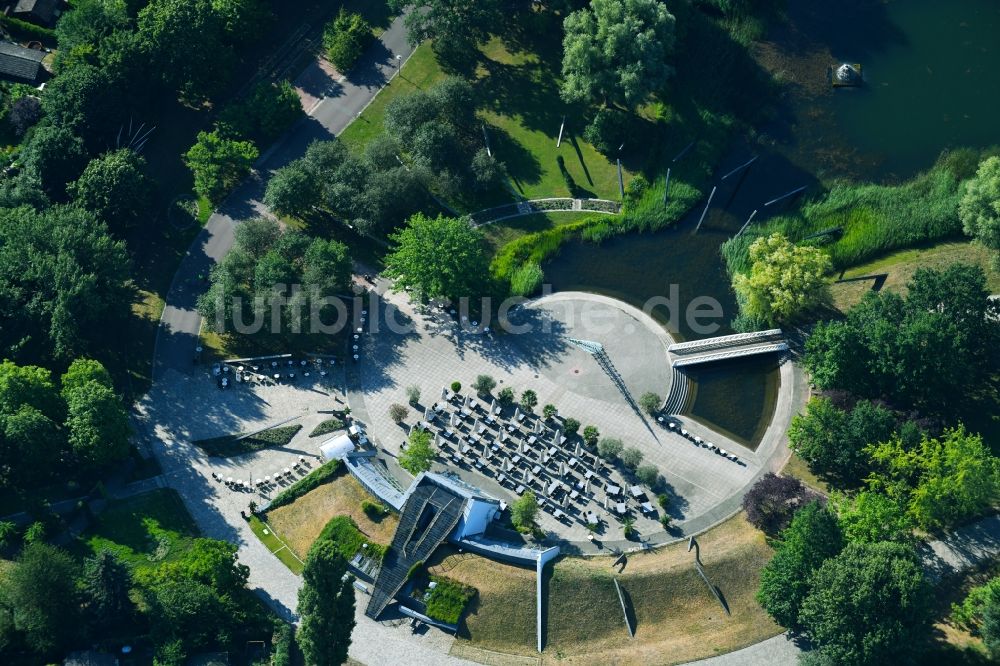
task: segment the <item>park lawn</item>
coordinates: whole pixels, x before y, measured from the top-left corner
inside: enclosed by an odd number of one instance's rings
[[[566,197],[570,194],[556,162],[556,156],[562,153],[567,169],[580,189],[595,197],[619,200],[616,164],[601,155],[589,144],[578,137],[584,122],[571,113],[558,96],[558,60],[555,56],[544,59],[538,53],[510,52],[500,39],[494,38],[481,47],[485,63],[478,71],[475,86],[481,118],[487,123],[494,155],[506,164],[512,187],[524,198]],[[341,133],[340,139],[355,151],[359,151],[370,141],[383,132],[385,108],[394,97],[431,87],[446,76],[437,62],[430,44],[425,42],[418,47],[403,66],[400,73],[376,97],[360,116]],[[513,197],[501,192],[490,192],[456,203],[469,212],[511,201]],[[555,147],[563,114],[568,114],[567,129],[560,149]],[[625,170],[625,184],[632,175]]]
[[[297,575],[301,574],[305,563],[276,535],[271,527],[256,516],[251,516],[249,523],[252,530],[259,540],[290,570]]]
[[[162,488],[121,500],[112,500],[91,526],[80,536],[74,549],[85,555],[91,555],[105,548],[113,551],[138,569],[154,567],[160,563],[175,560],[188,549],[195,538],[199,536],[198,530],[175,490]]]
[[[970,241],[951,241],[894,252],[870,262],[854,266],[844,271],[843,278],[852,278],[870,275],[889,274],[882,289],[905,294],[907,284],[918,268],[942,269],[956,262],[971,263],[982,267],[987,276],[987,287],[992,294],[1000,293],[1000,272],[992,270],[989,250]],[[871,290],[873,279],[855,282],[836,283],[831,286],[835,306],[844,313],[861,300],[864,294]]]
[[[553,229],[589,219],[598,217],[612,224],[618,217],[590,213],[570,212],[560,212],[558,213],[540,213],[513,218],[482,225],[478,227],[483,234],[487,243],[494,253],[502,247],[515,240],[529,234]]]
[[[706,576],[720,588],[733,616],[727,617],[694,568],[686,541],[645,553],[631,555],[621,575],[612,567],[613,557],[578,558],[569,556],[556,562],[548,580],[545,662],[567,661],[582,664],[687,662],[735,650],[778,634],[782,630],[755,601],[760,571],[773,554],[762,533],[751,527],[741,513],[698,537]],[[428,573],[444,575],[480,590],[464,618],[453,654],[474,656],[477,649],[530,656],[535,653],[535,571],[493,562],[478,556],[441,549],[428,566]],[[634,640],[628,636],[613,580],[616,576],[633,605],[638,627]]]
[[[338,137],[355,152],[360,151],[370,141],[383,133],[385,109],[389,102],[397,96],[408,94],[420,89],[424,91],[445,76],[438,65],[429,43],[426,42],[417,47],[401,68],[400,73],[392,78],[389,84],[382,89],[365,109],[357,120],[349,124]]]
[[[311,546],[331,518],[343,515],[350,516],[361,531],[374,542],[384,544],[391,542],[399,519],[392,513],[375,522],[361,509],[362,500],[378,501],[347,473],[341,473],[330,482],[322,485],[291,503],[269,511],[267,516],[268,522],[291,550],[301,558],[305,558]]]

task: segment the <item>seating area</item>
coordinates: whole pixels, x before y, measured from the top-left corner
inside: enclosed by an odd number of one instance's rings
[[[704,448],[731,461],[741,465],[745,464],[739,458],[736,454],[717,446],[711,442],[707,442],[700,437],[691,433],[678,422],[659,416],[657,419],[658,424],[669,429],[679,434],[696,446]]]
[[[304,456],[300,456],[291,467],[280,469],[271,474],[267,474],[260,477],[243,479],[220,475],[213,471],[211,475],[214,480],[234,492],[257,492],[264,496],[272,490],[288,485],[309,473],[312,469],[311,465]]]
[[[233,360],[213,363],[211,370],[212,375],[220,389],[227,389],[234,384],[257,385],[277,384],[284,382],[295,382],[300,379],[325,379],[338,363],[334,357],[313,355],[303,358],[293,358],[291,354],[284,355]]]
[[[598,511],[602,510],[612,519],[622,521],[634,511],[649,517],[655,512],[641,486],[629,486],[620,473],[585,448],[579,437],[567,438],[556,423],[548,424],[540,417],[516,407],[504,409],[494,399],[488,404],[469,395],[461,396],[444,387],[438,402],[426,409],[421,420],[412,426],[432,432],[440,457],[445,463],[490,477],[514,495],[520,496],[530,489],[535,495],[541,509],[562,524],[599,525]]]

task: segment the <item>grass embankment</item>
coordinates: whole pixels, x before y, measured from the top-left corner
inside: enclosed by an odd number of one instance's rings
[[[687,662],[740,648],[777,634],[781,630],[754,601],[760,570],[772,555],[763,535],[748,525],[741,514],[699,537],[703,564],[710,580],[720,588],[733,615],[726,615],[695,570],[686,542],[648,553],[631,555],[621,575],[611,566],[613,558],[564,558],[556,563],[548,581],[547,640],[544,661],[570,660],[574,663],[668,663]],[[428,569],[480,590],[464,618],[459,635],[473,648],[528,655],[535,653],[534,592],[534,571],[495,563],[477,556],[454,554],[437,557]],[[635,609],[636,638],[632,639],[627,632],[612,578],[617,577]]]
[[[361,503],[375,500],[350,474],[340,473],[330,481],[305,494],[289,504],[268,511],[267,520],[273,529],[295,554],[304,559],[313,543],[332,519],[338,516],[346,516],[353,520],[358,530],[374,543],[385,544],[390,543],[399,519],[392,513],[374,521],[364,510]]]
[[[1000,293],[1000,273],[992,268],[989,251],[977,244],[967,241],[941,243],[893,252],[876,260],[857,265],[845,270],[839,278],[850,279],[871,276],[887,275],[881,289],[906,294],[906,285],[919,268],[943,269],[956,262],[971,263],[982,267],[987,279],[987,289],[992,293]],[[864,294],[872,289],[875,279],[834,283],[831,288],[834,304],[840,312],[845,312],[860,301]]]
[[[957,211],[962,181],[974,174],[974,165],[991,151],[960,150],[944,154],[931,169],[902,184],[896,185],[856,184],[844,183],[835,185],[821,197],[806,202],[798,209],[752,226],[741,236],[727,241],[721,248],[731,274],[749,271],[749,246],[758,238],[779,232],[793,241],[822,247],[829,253],[834,269],[841,270],[873,259],[891,251],[961,236],[962,228]]]
[[[275,427],[249,436],[231,435],[195,440],[191,442],[212,457],[231,457],[251,453],[269,448],[287,446],[301,429],[301,423],[292,425]]]

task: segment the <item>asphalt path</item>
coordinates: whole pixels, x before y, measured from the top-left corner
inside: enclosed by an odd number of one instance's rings
[[[274,170],[302,156],[309,144],[316,140],[327,140],[337,135],[349,125],[398,71],[401,62],[414,51],[408,43],[402,17],[398,17],[366,53],[348,76],[334,80],[327,76],[302,76],[314,85],[319,81],[323,89],[306,91],[321,99],[279,142],[265,153],[255,166],[255,173],[238,187],[209,219],[197,236],[179,265],[168,293],[156,337],[152,374],[154,382],[168,369],[190,372],[201,325],[201,318],[195,309],[198,296],[206,290],[209,270],[232,248],[235,227],[239,222],[259,215],[265,211],[261,202],[267,179]],[[317,69],[315,62],[310,68]]]

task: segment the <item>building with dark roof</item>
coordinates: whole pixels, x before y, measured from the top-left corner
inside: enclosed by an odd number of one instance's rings
[[[52,26],[59,14],[59,0],[18,0],[11,13],[13,17],[48,27]]]
[[[33,49],[29,49],[13,43],[0,41],[0,76],[15,79],[22,82],[34,83],[39,77],[42,71],[42,61],[46,55],[45,52]]]

